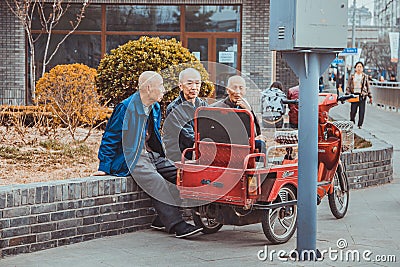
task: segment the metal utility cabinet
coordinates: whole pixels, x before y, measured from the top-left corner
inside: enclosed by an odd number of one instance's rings
[[[348,10],[347,1],[329,0],[271,0],[270,5],[271,18],[270,25],[270,49],[283,51],[287,50],[306,49],[314,48],[323,49],[339,49],[347,46],[347,39],[342,37],[347,35],[347,14]]]

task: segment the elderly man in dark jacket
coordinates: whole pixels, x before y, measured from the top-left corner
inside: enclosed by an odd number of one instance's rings
[[[179,73],[179,86],[181,90],[179,96],[172,102],[168,105],[163,128],[164,133],[163,140],[168,158],[174,161],[180,161],[183,150],[194,146],[194,115],[197,108],[203,106],[207,106],[208,104],[198,97],[201,85],[201,77],[199,72],[193,68],[188,68]],[[186,158],[191,159],[192,154],[188,153]]]

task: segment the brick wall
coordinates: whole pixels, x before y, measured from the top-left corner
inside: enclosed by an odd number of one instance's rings
[[[285,59],[283,58],[282,53],[278,52],[277,51],[276,58],[276,63],[277,67],[276,72],[276,80],[281,81],[285,89],[285,91],[288,91],[288,89],[295,86],[299,84],[299,79],[296,74],[295,74],[287,63]]]
[[[360,131],[357,134],[364,139],[369,141],[372,143],[372,147],[365,149],[356,149],[351,152],[347,152],[343,153],[341,158],[346,166],[346,171],[350,185],[350,188],[355,189],[364,188],[370,186],[388,183],[393,180],[393,162],[392,158],[393,154],[393,146],[383,141],[378,139],[366,132]]]
[[[136,184],[131,177],[107,177],[78,179],[21,185],[7,186],[0,187],[0,225],[1,229],[0,244],[0,251],[2,256],[36,251],[102,237],[136,231],[141,229],[148,228],[153,218],[154,212],[150,199]]]
[[[7,1],[0,1],[0,80],[0,104],[16,105],[25,104],[25,35],[20,23],[15,16],[10,10],[6,2]]]
[[[260,95],[260,91],[270,86],[272,79],[273,68],[272,67],[272,53],[269,49],[269,1],[261,0],[243,0],[242,23],[242,63],[241,65],[243,74],[249,77],[255,84],[257,88],[251,85],[248,85],[247,98],[256,113],[261,113]]]

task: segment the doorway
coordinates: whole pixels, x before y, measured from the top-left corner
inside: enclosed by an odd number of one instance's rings
[[[183,45],[189,49],[200,61],[202,61],[210,76],[210,80],[215,84],[215,92],[214,96],[218,99],[225,97],[225,87],[227,79],[231,76],[237,74],[241,67],[240,64],[240,37],[239,33],[209,33],[187,33]],[[211,64],[214,62],[220,64]]]

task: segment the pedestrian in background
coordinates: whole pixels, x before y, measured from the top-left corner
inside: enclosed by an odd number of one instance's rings
[[[362,62],[357,62],[354,67],[356,72],[350,76],[346,89],[346,94],[354,94],[358,97],[358,101],[352,102],[351,101],[350,120],[355,124],[355,117],[357,113],[357,110],[359,110],[358,128],[361,129],[364,119],[366,104],[366,99],[368,95],[369,101],[372,105],[372,96],[371,92],[369,88],[368,76],[363,72],[364,66]]]
[[[323,93],[322,92],[324,89],[324,82],[323,77],[322,75],[319,79],[319,93]]]
[[[289,122],[290,128],[298,129],[298,105],[296,104],[289,104],[289,114],[288,112],[289,118]],[[292,100],[299,99],[299,85],[296,86],[291,88],[290,87],[288,91],[287,98],[288,100]]]
[[[389,81],[392,82],[397,82],[396,75],[393,73],[391,73],[390,76]]]
[[[336,82],[337,94],[343,93],[344,89],[343,90],[344,86],[344,78],[342,74],[340,72],[337,77]]]
[[[282,103],[282,99],[286,99],[286,95],[283,91],[284,89],[282,83],[278,81],[272,83],[270,87],[262,91],[261,103],[262,107],[261,111],[262,113],[262,124],[264,128],[283,128],[283,116],[286,111],[286,106]]]

